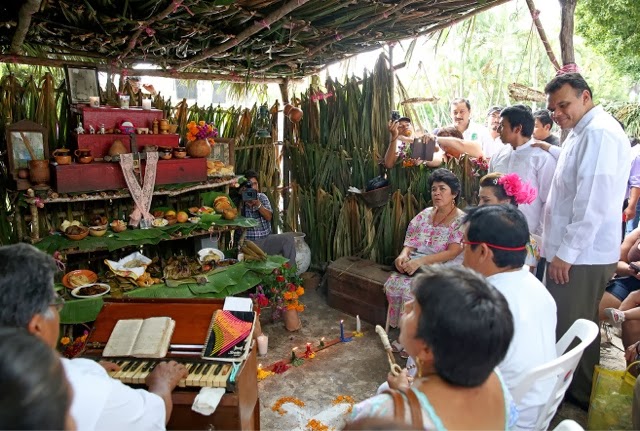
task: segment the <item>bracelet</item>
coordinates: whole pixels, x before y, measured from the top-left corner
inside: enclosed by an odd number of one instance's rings
[[[262,203],[260,203],[260,206],[255,209],[258,210],[263,207]]]

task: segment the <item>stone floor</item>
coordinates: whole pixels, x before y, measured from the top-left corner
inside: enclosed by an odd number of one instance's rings
[[[381,342],[372,325],[362,322],[363,337],[348,343],[339,343],[319,352],[314,359],[306,360],[300,367],[293,367],[283,374],[271,376],[259,383],[259,394],[261,406],[261,428],[268,430],[304,429],[309,418],[331,407],[334,399],[340,395],[349,395],[357,402],[374,395],[379,384],[385,381],[389,368]],[[292,347],[303,353],[307,342],[317,345],[322,336],[327,340],[339,338],[340,332],[339,325],[342,318],[347,332],[355,330],[355,317],[328,307],[325,297],[315,290],[309,290],[302,299],[307,308],[301,315],[303,326],[298,332],[287,332],[281,323],[267,323],[266,315],[261,319],[263,332],[269,336],[269,348],[267,356],[259,358],[259,363],[266,367],[280,360],[290,358]],[[620,339],[614,336],[610,344],[603,335],[602,362],[611,368],[622,369],[624,362]],[[586,428],[587,414],[571,404],[563,403],[554,420],[552,426],[567,418],[572,419]],[[286,414],[281,415],[271,409],[280,397],[294,397],[304,402],[304,407],[298,409],[290,405],[285,405]],[[390,333],[390,340],[397,338],[397,330]],[[405,362],[397,358],[400,365]]]

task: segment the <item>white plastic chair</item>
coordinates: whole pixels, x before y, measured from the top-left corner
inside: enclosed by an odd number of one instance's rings
[[[548,400],[541,411],[534,429],[539,430],[546,430],[563,398],[566,391],[572,380],[574,372],[586,347],[599,335],[599,326],[590,320],[578,319],[561,338],[556,344],[557,359],[535,368],[523,376],[511,392],[516,405],[521,401],[536,381],[554,376],[558,378]],[[580,342],[577,346],[565,353],[574,338],[580,338]]]
[[[573,420],[569,419],[565,419],[556,426],[553,431],[584,431],[584,427],[583,429],[578,423]]]

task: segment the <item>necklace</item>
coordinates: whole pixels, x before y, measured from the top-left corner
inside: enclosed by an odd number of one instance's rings
[[[455,205],[453,207],[449,213],[445,215],[443,219],[438,222],[435,220],[438,209],[436,209],[432,218],[432,221],[433,227],[436,227],[440,225],[457,209]]]

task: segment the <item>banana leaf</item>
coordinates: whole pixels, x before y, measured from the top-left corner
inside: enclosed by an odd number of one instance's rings
[[[101,296],[97,298],[77,299],[71,301],[67,301],[60,313],[60,323],[65,324],[76,324],[90,322],[95,320],[103,305],[103,300]]]

